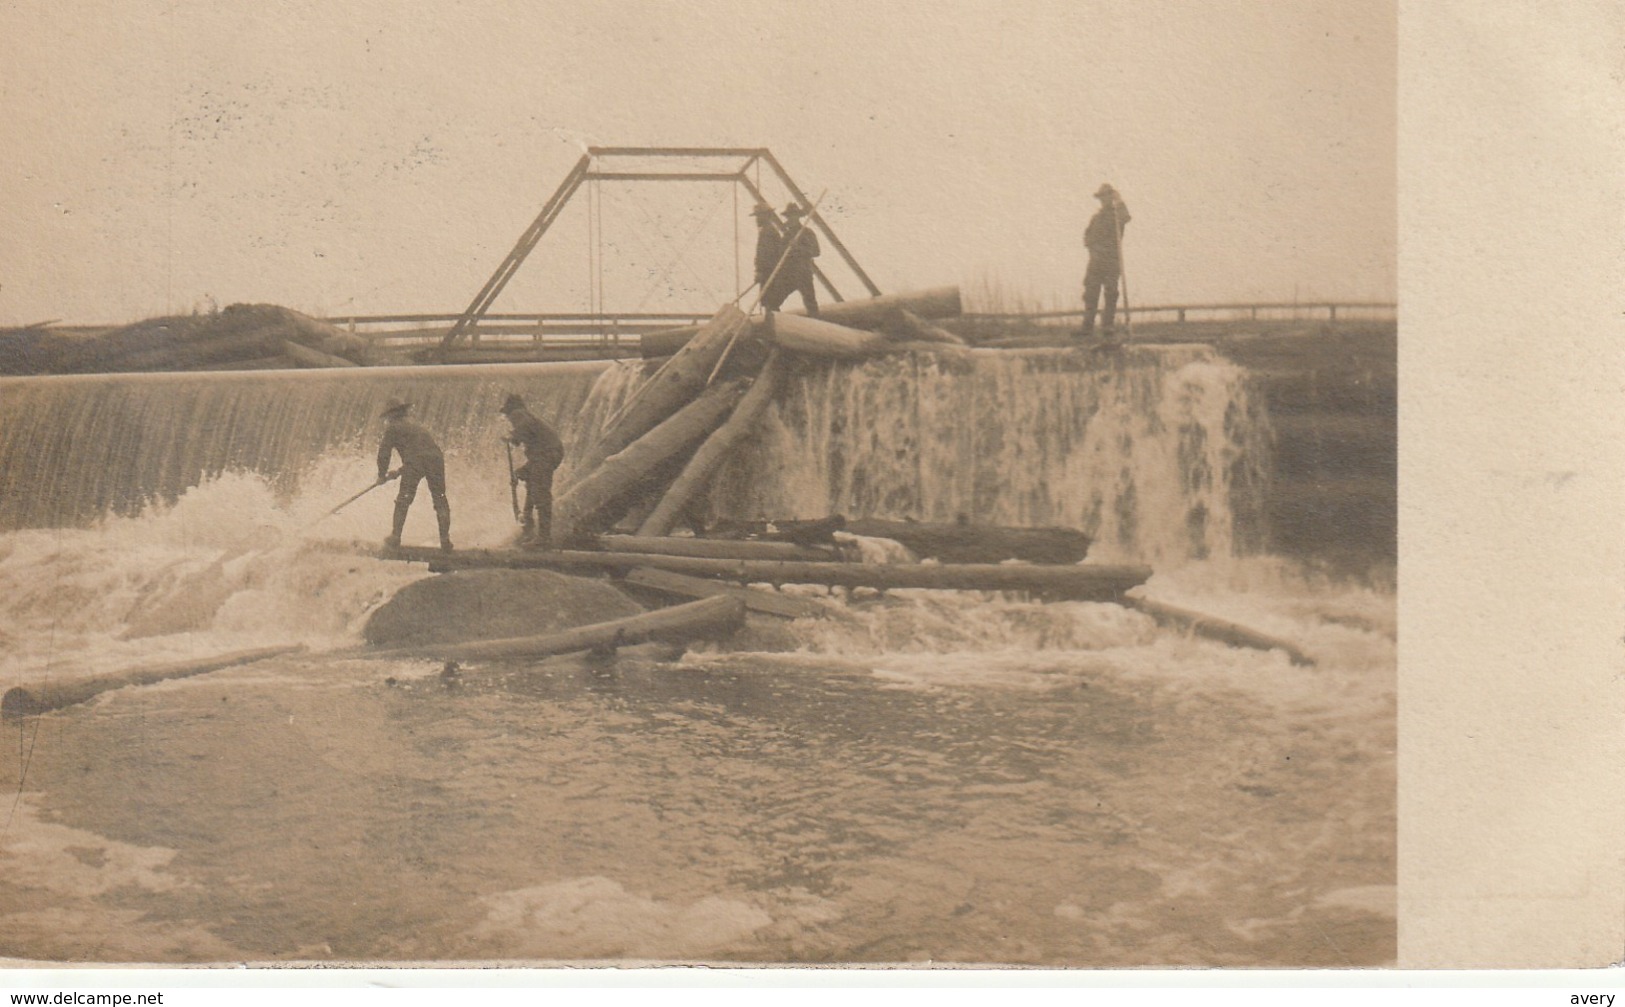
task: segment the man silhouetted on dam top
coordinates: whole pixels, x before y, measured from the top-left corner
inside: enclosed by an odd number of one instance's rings
[[[522,529],[520,545],[544,547],[551,542],[552,484],[555,471],[564,458],[564,447],[558,435],[545,423],[529,411],[522,397],[511,393],[500,410],[512,427],[506,442],[524,447],[526,461],[511,477],[515,486],[522,479],[527,490],[521,519]]]
[[[754,260],[754,280],[765,298],[768,283],[783,251],[783,238],[779,230],[775,213],[771,207],[764,203],[757,205],[752,211],[758,229]]]
[[[1089,258],[1084,281],[1085,316],[1080,338],[1086,340],[1092,337],[1101,293],[1104,288],[1105,300],[1103,327],[1109,339],[1115,334],[1115,314],[1119,291],[1119,282],[1123,271],[1122,240],[1124,230],[1131,217],[1119,194],[1110,184],[1103,183],[1093,195],[1102,203],[1089,222],[1084,233],[1084,241]]]
[[[762,305],[768,311],[777,311],[791,292],[800,292],[807,316],[817,316],[818,308],[814,279],[813,259],[819,255],[821,250],[817,237],[811,228],[802,224],[803,210],[800,205],[791,202],[784,211],[785,221],[783,241],[782,261],[777,273],[762,291]]]
[[[398,452],[401,462],[400,485],[395,505],[392,530],[384,545],[389,548],[399,548],[406,517],[417,492],[418,482],[427,479],[437,520],[441,549],[451,552],[453,545],[449,535],[451,516],[446,493],[444,459],[440,447],[425,428],[406,418],[411,404],[397,399],[390,401],[381,415],[387,422],[377,457],[379,484],[387,481],[391,452]]]

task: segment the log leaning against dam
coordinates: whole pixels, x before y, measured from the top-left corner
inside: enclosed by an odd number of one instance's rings
[[[574,471],[589,473],[597,469],[604,460],[619,452],[651,430],[705,390],[718,363],[730,345],[752,327],[749,318],[732,304],[724,306],[698,330],[697,334],[638,388],[609,423],[604,431],[573,466]]]
[[[906,310],[922,319],[956,318],[963,311],[958,287],[950,286],[881,296],[875,298],[838,302],[822,306],[817,317],[821,320],[857,329],[872,329],[885,326],[898,309]],[[683,327],[644,334],[640,339],[643,356],[647,358],[664,357],[675,353],[694,337],[697,331],[696,327]],[[774,313],[799,317],[797,312]]]
[[[383,558],[428,563],[435,572],[492,567],[614,571],[645,567],[739,583],[803,584],[884,589],[921,588],[947,590],[1019,591],[1072,600],[1117,600],[1126,591],[1147,581],[1153,571],[1140,565],[1077,564],[1073,565],[1000,564],[884,564],[716,559],[668,555],[573,551],[460,550],[449,552],[420,547],[403,547],[378,553]]]
[[[196,660],[157,664],[99,676],[21,685],[8,690],[0,700],[0,719],[9,720],[62,708],[85,701],[101,693],[129,686],[152,684],[161,681],[188,677],[302,651],[304,645],[289,645],[226,653]]]
[[[565,543],[595,532],[617,519],[630,503],[624,498],[657,468],[699,442],[722,422],[746,390],[740,381],[716,384],[620,451],[608,457],[565,491],[554,508],[554,537]]]
[[[458,643],[433,644],[368,652],[364,656],[374,658],[432,658],[438,660],[494,660],[539,657],[652,642],[681,643],[699,639],[714,639],[730,635],[744,625],[746,603],[737,597],[714,597],[618,619],[543,635]]]

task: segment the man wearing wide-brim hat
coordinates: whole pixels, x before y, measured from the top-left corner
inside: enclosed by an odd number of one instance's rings
[[[511,433],[507,440],[511,444],[523,446],[527,460],[511,477],[515,486],[522,479],[526,487],[526,497],[521,519],[522,529],[520,545],[544,547],[551,541],[552,484],[555,471],[564,458],[564,448],[558,435],[528,409],[523,398],[516,394],[509,394],[500,410],[510,423]]]
[[[776,311],[791,292],[800,292],[808,316],[818,315],[813,260],[821,251],[817,237],[809,224],[803,225],[804,210],[800,204],[792,202],[784,209],[785,223],[784,248],[781,254],[782,261],[771,281],[765,285],[762,294],[762,305],[768,311]]]
[[[405,520],[421,480],[427,480],[437,520],[441,548],[449,552],[453,547],[449,534],[451,515],[446,493],[444,459],[440,447],[425,428],[406,418],[411,404],[394,398],[381,413],[387,424],[377,455],[379,484],[387,481],[391,453],[398,453],[401,459],[400,486],[396,500],[391,534],[385,541],[386,548],[400,547]]]
[[[1093,195],[1102,203],[1087,225],[1084,240],[1089,257],[1084,282],[1085,317],[1081,335],[1083,339],[1092,338],[1101,292],[1105,291],[1104,328],[1109,336],[1115,333],[1115,313],[1122,270],[1122,236],[1130,217],[1128,209],[1115,189],[1104,182]]]
[[[772,207],[764,203],[760,203],[751,211],[758,227],[754,261],[754,278],[757,285],[762,287],[765,295],[765,286],[777,265],[783,249],[783,239],[778,226],[777,217]]]

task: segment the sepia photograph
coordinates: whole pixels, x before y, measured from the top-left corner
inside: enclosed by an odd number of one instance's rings
[[[0,128],[9,139],[0,217],[0,957],[6,966],[275,964],[994,968],[1372,968],[1398,964],[1398,24],[1394,0],[857,3],[852,0],[396,5],[83,0],[0,12]]]

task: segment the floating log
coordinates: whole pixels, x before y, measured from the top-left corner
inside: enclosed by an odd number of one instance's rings
[[[890,315],[899,308],[906,309],[922,319],[957,317],[962,310],[958,287],[950,286],[863,299],[832,303],[820,306],[819,319],[852,328],[871,329],[884,325]],[[697,332],[692,326],[644,334],[640,341],[643,356],[651,358],[675,354]],[[797,312],[777,312],[783,315],[797,315]]]
[[[817,318],[778,312],[768,316],[767,326],[771,343],[787,350],[813,355],[848,359],[864,357],[895,350],[895,341],[883,334],[848,327]]]
[[[626,507],[623,497],[656,468],[701,440],[720,424],[745,391],[740,381],[715,384],[687,405],[623,449],[605,459],[571,486],[555,504],[554,535],[558,541],[572,541],[612,523]]]
[[[919,588],[948,590],[1025,591],[1052,597],[1080,600],[1114,600],[1151,577],[1150,568],[1134,565],[1081,564],[1075,565],[1000,564],[875,564],[835,562],[736,560],[649,554],[574,551],[466,550],[447,552],[419,547],[405,547],[378,553],[382,558],[426,562],[434,572],[487,567],[621,570],[646,567],[741,583],[806,584],[884,589]]]
[[[189,677],[305,650],[304,645],[288,645],[227,653],[190,661],[160,664],[99,676],[21,685],[8,690],[0,700],[0,719],[10,720],[61,708],[82,702],[104,692],[129,686],[152,684],[160,681]]]
[[[708,485],[712,477],[740,443],[755,430],[757,421],[770,403],[778,385],[781,365],[776,349],[771,354],[749,389],[725,423],[707,438],[638,529],[639,536],[666,536],[677,523],[691,500]],[[658,549],[644,549],[651,552],[663,551]]]
[[[821,549],[802,546],[787,542],[657,536],[639,535],[602,535],[596,541],[605,550],[624,553],[685,556],[719,559],[747,559],[773,561],[837,561],[841,558],[831,549]]]
[[[540,657],[657,641],[672,643],[724,637],[744,626],[745,602],[733,597],[716,597],[545,635],[459,643],[427,644],[421,646],[369,652],[364,656],[380,658],[431,658],[443,660],[495,660]]]
[[[1084,559],[1092,540],[1089,536],[1077,530],[1058,527],[1027,528],[957,523],[922,523],[876,519],[848,519],[844,530],[854,535],[890,539],[900,543],[922,558],[932,558],[951,563],[996,563],[1011,559],[1041,564],[1075,564]]]
[[[308,368],[353,367],[359,366],[354,361],[305,346],[292,340],[284,340],[281,345],[284,353],[298,366]]]
[[[1139,597],[1123,597],[1120,602],[1125,606],[1146,613],[1160,624],[1172,626],[1212,639],[1232,645],[1263,650],[1282,650],[1293,664],[1311,666],[1315,665],[1315,660],[1295,645],[1283,639],[1225,620],[1198,612]]]
[[[623,579],[627,583],[675,596],[692,598],[731,597],[740,599],[749,611],[790,619],[824,617],[832,613],[830,608],[812,600],[794,597],[747,586],[733,586],[718,581],[652,568],[634,568],[626,573]]]
[[[749,328],[750,320],[735,305],[727,304],[702,326],[697,335],[641,385],[608,425],[600,437],[573,466],[573,470],[584,475],[593,473],[603,460],[627,447],[695,398],[706,388],[712,373],[728,346]]]

